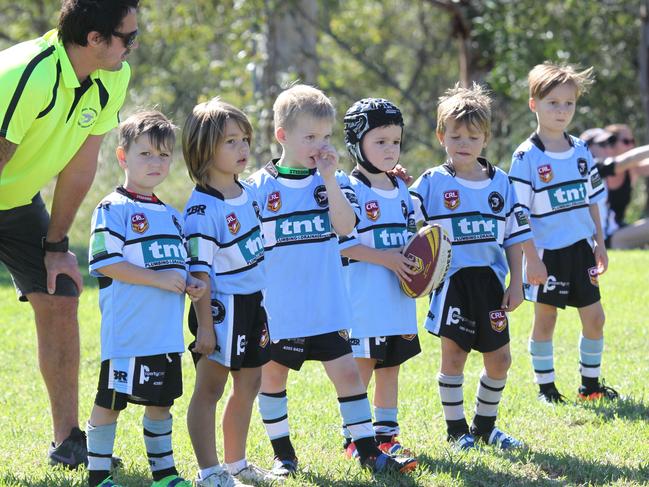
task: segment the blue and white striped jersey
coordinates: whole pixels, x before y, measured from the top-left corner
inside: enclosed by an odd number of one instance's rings
[[[527,216],[524,209],[518,202],[513,187],[508,178],[506,173],[482,158],[477,159],[486,169],[490,178],[482,181],[471,181],[458,178],[449,163],[428,170],[416,180],[410,188],[417,221],[424,221],[429,224],[437,223],[447,231],[452,243],[452,257],[447,279],[463,267],[491,267],[503,285],[508,271],[508,265],[503,249],[532,238]]]
[[[380,265],[359,261],[349,260],[345,270],[346,283],[352,307],[351,337],[367,337],[401,335],[417,333],[416,301],[404,294],[401,290],[398,277],[394,272]],[[359,244],[376,249],[397,249],[403,247],[414,231],[415,223],[412,203],[408,189],[404,182],[398,179],[393,180],[396,186],[391,190],[374,189],[363,174],[353,171],[349,178],[360,207],[360,220],[354,232],[346,238],[341,238],[340,248],[345,249]]]
[[[589,205],[598,203],[600,199],[606,197],[605,188],[589,150],[581,140],[565,134],[571,146],[570,150],[562,154],[548,153],[538,135],[534,134],[531,138],[522,143],[514,153],[509,174],[519,201],[528,210],[535,242],[537,248],[550,249],[564,248],[582,239],[592,239],[595,233],[595,226],[589,211]]]
[[[254,188],[244,183],[239,183],[243,193],[237,198],[225,199],[221,193],[213,188],[195,187],[186,205],[184,226],[189,256],[188,262],[190,272],[204,272],[210,275],[211,290],[213,297],[215,293],[232,294],[251,294],[266,288],[265,274],[262,264],[264,252],[259,215],[259,207]]]
[[[158,271],[172,269],[186,278],[187,274],[185,261],[187,256],[182,231],[180,214],[154,197],[137,195],[119,187],[116,191],[105,197],[95,210],[92,218],[89,257],[90,274],[100,280],[99,300],[101,312],[101,359],[123,358],[184,351],[183,330],[184,295],[149,286],[126,283],[105,277],[101,271],[102,267],[116,263],[125,262],[144,268]]]
[[[265,297],[265,306],[268,312],[270,337],[274,340],[312,336],[350,328],[351,324],[351,312],[349,298],[345,288],[337,237],[330,222],[327,192],[322,178],[315,170],[305,177],[278,174],[275,164],[271,162],[247,180],[256,188],[260,203],[265,247],[265,264],[268,285]],[[358,211],[358,206],[348,178],[341,170],[336,175],[337,181],[353,207]]]

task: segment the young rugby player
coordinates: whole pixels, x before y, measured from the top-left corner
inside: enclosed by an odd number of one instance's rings
[[[444,164],[426,171],[411,187],[417,220],[442,225],[452,241],[452,258],[447,280],[434,292],[425,326],[428,331],[441,337],[441,369],[438,377],[440,396],[447,425],[447,440],[460,450],[474,449],[476,439],[503,449],[519,447],[521,443],[495,426],[498,409],[511,361],[509,342],[508,312],[513,311],[523,300],[521,260],[521,247],[533,257],[527,262],[534,267],[528,270],[538,282],[544,281],[543,267],[534,250],[527,218],[505,173],[480,156],[490,137],[491,100],[483,88],[476,84],[470,89],[455,87],[440,99],[437,118],[437,137],[449,156]],[[469,429],[465,418],[463,404],[463,372],[466,360],[472,348],[482,353],[484,366],[478,385],[474,419]],[[505,279],[509,269],[510,285],[505,289]]]
[[[191,482],[180,479],[174,464],[172,445],[172,419],[169,408],[182,393],[181,354],[184,350],[182,325],[185,291],[195,300],[205,292],[205,286],[186,272],[186,254],[180,214],[159,200],[152,191],[167,177],[175,141],[174,126],[164,115],[155,111],[135,113],[120,125],[117,158],[126,175],[125,183],[103,199],[93,214],[89,257],[91,274],[99,279],[99,297],[101,312],[101,370],[95,403],[87,427],[89,486],[115,486],[109,475],[115,438],[117,418],[128,402],[144,405],[143,432],[154,487],[191,486]]]
[[[251,182],[258,190],[265,238],[268,287],[266,296],[271,341],[271,361],[264,366],[259,404],[260,412],[275,453],[274,472],[281,475],[292,475],[297,469],[297,459],[289,434],[286,386],[289,369],[299,370],[305,360],[316,360],[322,363],[337,392],[341,414],[355,444],[362,464],[376,472],[395,471],[405,472],[417,466],[413,458],[395,458],[380,451],[376,446],[367,394],[351,352],[348,333],[351,322],[350,302],[344,285],[341,260],[336,235],[349,235],[357,222],[357,201],[347,177],[337,169],[338,157],[330,141],[335,113],[331,102],[320,90],[304,85],[296,85],[280,94],[274,104],[275,137],[282,147],[282,156],[253,175]]]
[[[538,251],[547,268],[548,280],[540,285],[525,279],[525,298],[534,302],[534,322],[529,344],[535,379],[540,388],[539,399],[551,403],[564,402],[564,398],[557,389],[555,382],[552,339],[557,317],[557,308],[577,307],[582,325],[582,333],[579,343],[581,382],[577,396],[587,400],[617,397],[617,392],[599,382],[603,343],[604,312],[601,304],[598,277],[607,270],[608,261],[597,202],[606,196],[604,185],[589,151],[583,141],[569,135],[565,132],[575,113],[576,101],[586,86],[592,82],[592,68],[579,72],[572,67],[546,63],[533,67],[528,76],[530,94],[529,109],[536,114],[538,125],[536,132],[516,149],[509,174],[521,204],[527,208],[531,218],[531,226]]]
[[[401,110],[389,101],[378,98],[367,98],[354,103],[345,114],[344,121],[346,145],[356,165],[349,178],[361,210],[360,220],[355,230],[349,237],[341,239],[342,254],[347,265],[345,275],[352,306],[350,341],[363,383],[366,388],[374,372],[375,379],[374,408],[374,432],[381,451],[393,453],[404,451],[396,437],[400,432],[398,420],[398,381],[400,365],[420,352],[416,316],[416,301],[403,293],[400,288],[399,277],[407,280],[412,271],[409,260],[400,252],[415,227],[412,203],[407,186],[404,182],[385,173],[394,169],[399,160],[403,127]],[[345,448],[350,457],[356,452],[348,428],[343,428],[346,439]]]
[[[246,443],[252,408],[260,386],[262,365],[270,359],[270,349],[263,295],[266,282],[261,264],[264,256],[258,205],[254,190],[236,177],[245,169],[249,159],[252,128],[245,114],[238,109],[217,99],[196,106],[188,117],[183,129],[183,152],[190,176],[196,184],[185,210],[185,227],[189,250],[189,268],[192,274],[204,282],[209,292],[193,305],[189,320],[190,329],[197,339],[190,347],[196,364],[196,381],[187,416],[189,432],[200,469],[196,484],[205,487],[225,487],[237,484],[233,478],[243,482],[260,482],[276,479],[270,473],[246,462]],[[215,408],[230,374],[233,380],[233,387],[222,418],[225,468],[218,464],[215,441]]]

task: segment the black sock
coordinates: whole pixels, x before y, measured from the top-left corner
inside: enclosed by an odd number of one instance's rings
[[[376,435],[376,442],[378,446],[378,444],[387,443],[391,442],[393,435]]]
[[[486,440],[487,440],[493,429],[495,424],[496,416],[489,416],[475,415],[470,429],[470,433],[475,436],[479,436]]]
[[[90,487],[96,487],[107,478],[110,476],[110,471],[106,470],[107,471],[101,470],[89,470],[89,478],[88,483]]]
[[[588,391],[597,391],[599,387],[599,382],[598,378],[589,377],[581,376],[581,381],[584,388]]]
[[[446,420],[447,426],[447,430],[448,438],[451,439],[451,438],[456,439],[460,437],[464,434],[469,433],[469,428],[465,418],[457,420]]]
[[[271,440],[272,445],[275,457],[282,459],[286,459],[293,460],[296,456],[295,451],[291,442],[289,436],[284,436],[279,438]]]
[[[540,392],[545,394],[553,390],[557,390],[554,382],[548,382],[550,383],[539,384]]]
[[[378,448],[376,442],[375,437],[366,437],[355,440],[356,449],[359,455],[361,462],[363,462],[369,457],[373,456],[375,457],[381,454],[381,452]]]
[[[168,476],[175,475],[173,476],[178,476],[178,472],[175,466],[167,469],[159,470],[152,472],[152,476],[154,481],[159,481]]]

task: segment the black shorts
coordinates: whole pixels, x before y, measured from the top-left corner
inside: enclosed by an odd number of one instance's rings
[[[117,411],[125,409],[128,402],[148,406],[169,407],[173,405],[175,399],[183,394],[181,353],[170,353],[127,359],[116,359],[102,361],[95,404],[101,407]],[[120,388],[130,392],[116,392]]]
[[[354,358],[364,358],[377,360],[375,369],[391,367],[400,365],[421,352],[419,340],[417,334],[410,334],[408,335],[402,335],[356,338],[352,337],[349,341],[352,348]]]
[[[483,353],[495,351],[510,342],[507,313],[501,308],[504,291],[502,285],[491,268],[485,267],[469,267],[461,269],[444,282],[433,294],[430,308],[425,326],[430,333],[451,339],[461,348],[467,352],[473,349]]]
[[[561,308],[568,306],[580,308],[596,303],[601,299],[599,289],[598,273],[593,251],[587,240],[581,240],[567,247],[555,250],[539,249],[539,255],[547,268],[548,278],[544,285],[532,285],[524,281],[525,298],[530,301],[546,304]]]
[[[39,192],[32,200],[30,204],[7,210],[0,210],[0,260],[10,272],[20,300],[27,301],[26,295],[34,292],[47,294],[47,274],[44,263],[44,254],[42,248],[42,237],[46,236],[49,224],[49,216]],[[79,295],[77,288],[72,279],[66,275],[58,275],[56,283],[55,295],[75,297]]]
[[[232,295],[217,293],[212,301],[212,316],[217,340],[216,349],[208,358],[232,370],[260,367],[269,361],[271,356],[267,326],[267,317],[263,303],[263,295],[260,291],[247,295]],[[188,319],[190,332],[196,337],[198,323],[193,306],[191,306]],[[202,355],[192,352],[192,357],[196,365]],[[189,346],[190,351],[194,347],[195,340]]]
[[[313,360],[323,362],[331,361],[353,352],[349,342],[349,334],[347,330],[339,330],[341,331],[327,333],[313,336],[297,338],[274,340],[271,343],[271,359],[278,363],[294,370],[300,370],[303,364],[307,360]]]

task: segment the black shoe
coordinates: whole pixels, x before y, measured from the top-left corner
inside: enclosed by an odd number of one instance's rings
[[[82,464],[87,467],[88,463],[87,443],[86,434],[77,427],[74,427],[67,438],[60,444],[56,447],[54,442],[51,443],[48,450],[48,460],[50,465],[62,465],[69,469],[76,469]],[[118,457],[112,456],[112,469],[122,466],[123,461]]]
[[[541,390],[538,395],[538,399],[542,402],[550,404],[566,404],[565,396],[559,393],[559,392],[555,386],[553,386],[545,390]]]
[[[417,467],[418,463],[416,459],[412,457],[402,456],[393,456],[385,453],[382,453],[377,456],[370,456],[361,462],[362,467],[370,469],[374,473],[378,473],[382,474],[387,473],[406,473],[412,471]]]
[[[282,459],[275,457],[271,473],[276,476],[281,477],[287,477],[295,475],[297,472],[298,462],[297,458],[291,458]]]
[[[578,392],[578,398],[582,400],[589,401],[595,401],[603,399],[608,400],[612,400],[620,398],[618,392],[614,389],[608,386],[607,387],[602,379],[602,382],[597,384],[596,388],[588,388],[583,385],[579,387]]]

